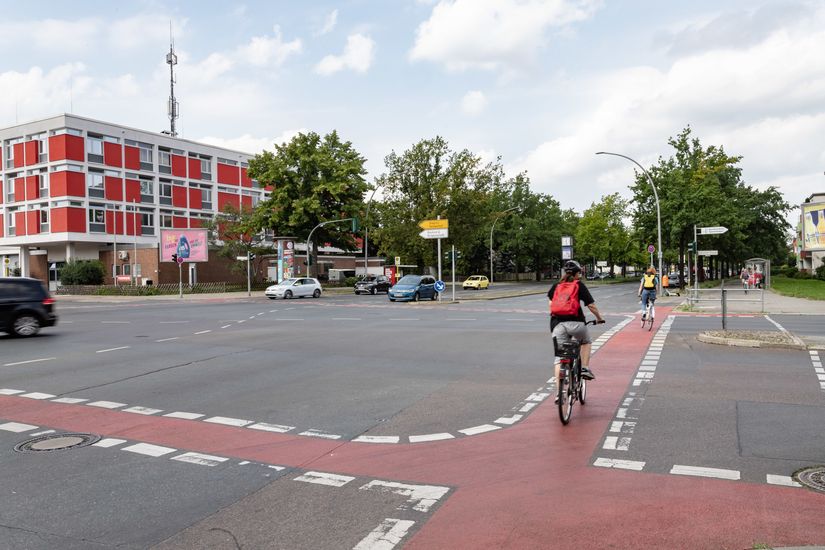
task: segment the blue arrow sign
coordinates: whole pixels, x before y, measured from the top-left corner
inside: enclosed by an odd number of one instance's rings
[[[440,293],[444,291],[446,286],[445,287],[445,283],[441,280],[439,280],[435,282],[434,287],[436,291]]]

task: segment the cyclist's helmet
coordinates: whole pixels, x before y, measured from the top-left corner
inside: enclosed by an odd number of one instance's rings
[[[564,265],[564,269],[565,273],[575,274],[581,272],[582,268],[580,264],[573,260],[568,260]]]

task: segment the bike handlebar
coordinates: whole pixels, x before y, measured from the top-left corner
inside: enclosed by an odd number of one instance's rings
[[[586,320],[585,325],[592,325],[603,324],[607,321],[603,320],[599,321],[600,320],[590,320],[592,321],[587,321]]]

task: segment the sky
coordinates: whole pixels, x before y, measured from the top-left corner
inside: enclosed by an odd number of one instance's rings
[[[0,0],[0,48],[7,52],[0,64],[0,128],[65,112],[148,130],[168,130],[169,69],[165,62],[171,27],[178,56],[176,94],[180,104],[179,135],[255,154],[309,129],[322,134],[335,130],[366,157],[370,181],[384,171],[384,157],[393,150],[400,153],[421,139],[442,135],[454,150],[469,149],[488,161],[499,157],[510,177],[526,170],[535,191],[553,195],[564,207],[582,211],[604,195],[617,192],[629,198],[634,166],[622,158],[593,155],[602,149],[628,155],[647,166],[673,153],[666,141],[689,124],[703,145],[723,146],[728,154],[741,155],[744,181],[759,189],[775,185],[794,206],[825,186],[825,1],[751,0],[668,2],[649,0],[388,0],[219,2],[145,0],[23,3]]]

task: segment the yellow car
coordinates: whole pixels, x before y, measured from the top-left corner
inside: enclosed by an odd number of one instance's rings
[[[478,290],[483,289],[487,289],[489,286],[489,280],[486,276],[474,275],[476,276],[471,276],[464,281],[462,286],[464,290],[470,289],[474,289]]]

